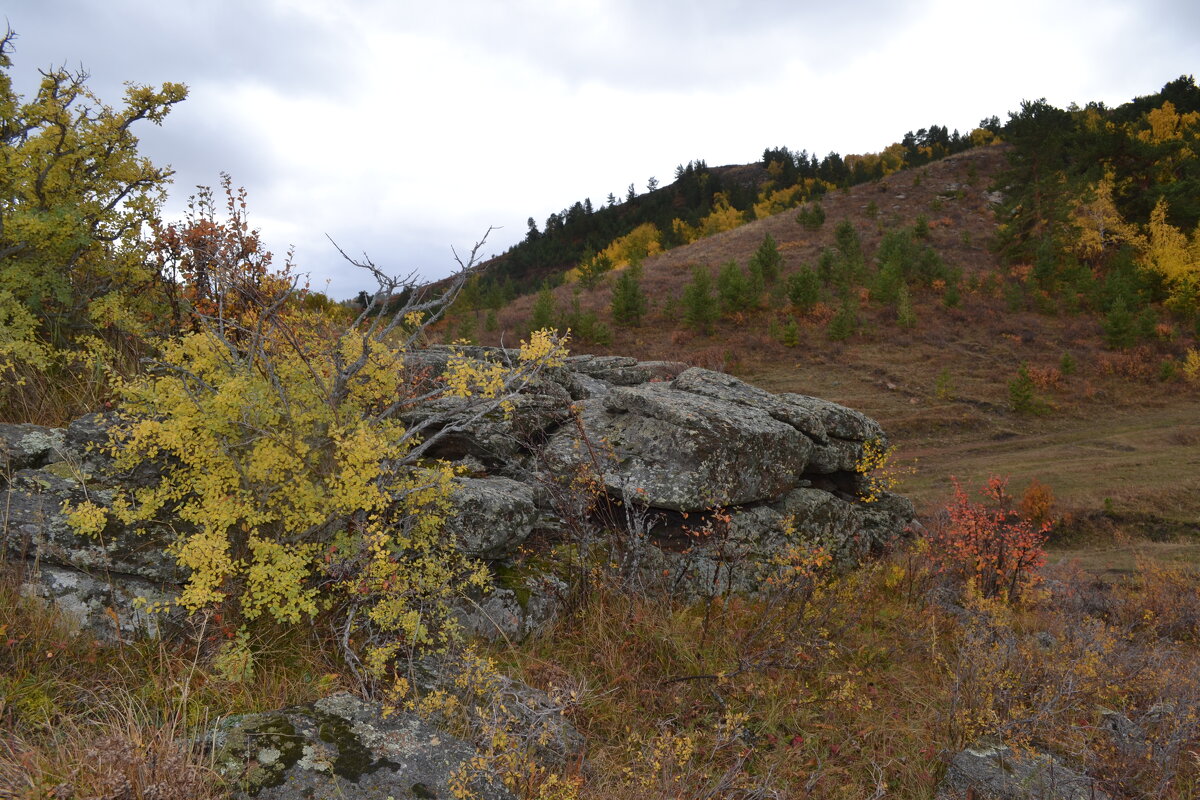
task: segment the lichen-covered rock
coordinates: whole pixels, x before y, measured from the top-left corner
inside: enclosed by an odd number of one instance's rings
[[[65,447],[65,433],[62,429],[50,428],[28,424],[0,424],[0,481],[4,474],[25,469],[39,468],[51,463],[62,460]]]
[[[311,705],[229,718],[220,722],[206,739],[212,750],[214,766],[236,786],[236,797],[264,800],[343,800],[347,798],[395,798],[455,798],[452,786],[460,778],[480,800],[508,800],[512,796],[491,772],[474,764],[480,755],[472,745],[435,728],[408,712],[397,712],[385,717],[379,704],[367,703],[345,693],[323,699]]]
[[[819,488],[797,487],[775,503],[728,509],[724,517],[708,524],[698,521],[686,547],[651,548],[645,555],[642,569],[647,581],[666,582],[678,596],[695,599],[727,594],[758,595],[769,577],[777,571],[776,561],[784,555],[822,547],[831,557],[834,565],[843,569],[859,563],[870,551],[888,547],[912,517],[912,505],[904,498],[884,492],[876,503],[849,502]]]
[[[618,496],[628,489],[639,493],[648,506],[679,511],[698,511],[716,506],[735,505],[777,497],[795,485],[804,470],[813,444],[793,426],[780,422],[761,409],[674,389],[670,384],[652,383],[634,387],[617,387],[602,398],[583,401],[581,420],[588,441],[582,442],[573,427],[565,427],[551,437],[546,453],[565,464],[596,457],[607,490]]]
[[[639,505],[651,523],[645,558],[635,567],[648,577],[664,575],[686,597],[727,591],[753,593],[780,550],[798,543],[826,548],[839,565],[848,566],[898,537],[912,522],[912,505],[891,494],[867,504],[859,469],[865,441],[884,438],[879,424],[859,412],[810,396],[771,393],[729,375],[672,362],[641,362],[624,356],[574,356],[534,377],[508,408],[480,415],[462,398],[441,398],[404,411],[401,422],[420,433],[428,457],[449,459],[463,467],[451,531],[467,555],[488,561],[500,577],[494,590],[462,601],[458,615],[466,630],[489,637],[522,638],[554,615],[558,601],[571,590],[540,574],[510,581],[513,555],[533,537],[607,536],[619,521],[598,522],[591,514]],[[186,529],[178,520],[130,528],[111,520],[98,538],[79,535],[68,525],[64,507],[87,501],[106,507],[119,489],[153,485],[170,464],[148,464],[119,476],[106,450],[112,432],[124,422],[113,413],[96,413],[77,419],[64,432],[27,426],[0,426],[0,450],[7,454],[11,483],[0,488],[8,519],[1,544],[9,555],[64,570],[37,592],[82,609],[116,608],[121,619],[135,619],[117,600],[127,594],[141,595],[140,580],[169,592],[186,578],[166,549]],[[516,364],[519,352],[490,347],[434,347],[409,354],[406,367],[416,390],[434,390],[455,350],[484,362]],[[693,537],[682,546],[654,524],[672,515],[705,513],[724,508],[731,518],[721,536]],[[130,592],[111,592],[107,599],[84,576],[111,582],[133,581]],[[79,593],[59,592],[68,584],[84,587]]]
[[[449,523],[464,552],[473,557],[492,560],[501,558],[517,549],[529,535],[538,517],[532,487],[508,478],[496,477],[458,479],[454,497],[455,513]]]
[[[39,598],[54,605],[73,619],[77,626],[104,642],[129,641],[142,636],[160,637],[181,625],[179,609],[167,610],[178,594],[178,587],[156,583],[130,575],[92,574],[43,562],[25,576],[21,588],[22,594]]]
[[[421,428],[426,439],[436,439],[427,452],[430,457],[456,460],[469,455],[487,464],[501,466],[514,458],[544,431],[563,422],[570,414],[571,395],[560,385],[548,380],[539,380],[530,384],[513,402],[510,410],[496,409],[482,415],[467,415],[467,410],[473,406],[464,398],[449,397],[427,403],[402,415],[405,425]]]
[[[504,675],[499,675],[499,692],[503,700],[504,707],[513,718],[513,727],[519,738],[531,748],[533,757],[540,765],[552,769],[560,769],[582,758],[586,745],[583,735],[562,713],[562,705],[556,701],[546,692]]]
[[[519,748],[540,766],[555,770],[581,763],[586,747],[585,738],[563,712],[579,699],[560,692],[552,687],[552,694],[500,673],[480,674],[477,670],[479,662],[471,657],[463,661],[461,653],[424,656],[410,665],[408,676],[418,693],[441,691],[456,697],[463,707],[477,709],[476,714],[503,726],[511,746]]]
[[[935,800],[1109,800],[1109,795],[1101,790],[1094,779],[1069,769],[1052,756],[1045,754],[1019,754],[1000,744],[977,743],[954,756],[943,780],[939,785]]]
[[[690,368],[678,376],[672,383],[672,388],[748,407],[764,410],[775,419],[790,425],[819,443],[826,440],[827,432],[821,416],[804,403],[789,402],[784,395],[776,395],[726,374],[700,368]]]
[[[783,393],[777,396],[779,401],[809,410],[820,419],[828,435],[846,440],[861,442],[877,439],[886,441],[883,430],[876,421],[857,411],[823,399],[791,393]]]
[[[7,524],[3,532],[5,546],[10,556],[25,558],[36,556],[40,563],[57,564],[98,575],[110,572],[134,576],[158,583],[180,584],[186,575],[165,550],[174,539],[174,532],[166,527],[153,525],[125,526],[112,519],[100,534],[94,537],[77,533],[68,523],[64,504],[76,506],[88,500],[104,508],[112,502],[113,489],[89,489],[65,467],[65,461],[40,470],[24,470],[15,474],[9,487],[0,493],[0,506],[7,511]]]
[[[464,631],[471,635],[494,641],[505,639],[512,641],[523,640],[555,617],[563,598],[567,596],[569,589],[561,579],[549,574],[530,574],[502,564],[496,583],[484,594],[461,599],[456,605],[456,616]]]

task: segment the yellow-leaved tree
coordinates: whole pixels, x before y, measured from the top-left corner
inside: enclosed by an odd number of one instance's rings
[[[686,243],[739,227],[745,222],[743,213],[732,206],[726,194],[722,192],[714,194],[711,212],[701,219],[696,226],[691,226],[679,219],[673,220],[673,228],[676,235]]]
[[[1142,264],[1144,268],[1159,273],[1163,278],[1170,292],[1168,304],[1185,313],[1195,313],[1200,310],[1200,225],[1190,236],[1167,222],[1168,207],[1165,199],[1160,197],[1151,214],[1143,247]]]
[[[1116,207],[1113,197],[1115,177],[1112,170],[1106,170],[1101,179],[1089,187],[1086,195],[1077,201],[1071,216],[1071,220],[1077,232],[1074,248],[1079,257],[1092,263],[1098,263],[1109,249],[1125,244],[1144,246],[1143,238],[1134,227],[1125,221]]]
[[[178,603],[189,611],[220,605],[249,621],[263,615],[294,624],[327,611],[336,614],[347,660],[366,681],[378,675],[398,651],[443,646],[457,628],[449,601],[465,590],[485,584],[486,571],[460,552],[445,523],[453,511],[455,468],[426,455],[448,426],[467,425],[487,414],[505,415],[520,388],[564,354],[563,343],[545,331],[534,334],[511,363],[485,363],[458,353],[432,361],[420,358],[425,329],[439,318],[472,273],[481,241],[445,288],[432,294],[411,279],[390,278],[368,260],[351,262],[373,274],[380,289],[350,324],[308,303],[292,281],[261,281],[256,260],[247,274],[257,291],[227,290],[241,297],[236,317],[225,316],[220,305],[196,317],[196,327],[165,343],[151,369],[121,386],[123,417],[111,448],[120,470],[150,462],[161,466],[157,482],[119,494],[111,511],[127,522],[166,518],[184,523],[170,551],[190,575]],[[73,515],[80,529],[104,524],[96,507],[80,506]],[[438,410],[414,418],[405,413],[432,402]],[[239,273],[228,265],[212,265],[228,278]],[[225,225],[225,236],[244,236],[237,225]]]
[[[187,96],[183,84],[165,83],[159,89],[129,84],[121,109],[107,107],[86,86],[87,73],[58,68],[44,70],[36,94],[28,100],[15,92],[10,72],[16,34],[9,29],[0,40],[0,417],[18,417],[45,404],[43,394],[80,376],[73,374],[113,355],[113,349],[137,349],[162,301],[162,282],[146,257],[142,228],[156,217],[171,170],[157,167],[138,153],[133,128],[142,121],[159,125],[173,106]]]

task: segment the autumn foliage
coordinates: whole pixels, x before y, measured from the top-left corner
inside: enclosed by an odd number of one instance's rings
[[[273,255],[263,247],[259,232],[248,225],[245,188],[234,190],[230,175],[222,173],[221,184],[226,214],[224,219],[219,218],[215,192],[209,187],[199,187],[198,194],[190,199],[183,221],[169,224],[155,223],[151,252],[159,273],[169,278],[172,315],[177,328],[194,327],[199,320],[232,320],[242,325],[251,325],[258,314],[278,298],[290,294],[294,288],[290,261],[281,270],[272,266]]]
[[[1000,597],[1015,602],[1040,581],[1038,571],[1045,563],[1044,543],[1050,522],[1035,524],[1022,516],[1013,506],[1013,499],[1007,494],[1007,479],[992,475],[979,492],[984,502],[973,502],[957,479],[953,479],[954,495],[942,524],[934,528],[930,537],[931,551],[939,571],[973,583],[983,597]]]

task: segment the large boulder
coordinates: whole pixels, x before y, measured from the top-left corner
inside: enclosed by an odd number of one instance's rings
[[[604,536],[624,523],[620,508],[634,508],[647,522],[632,540],[647,541],[649,549],[638,570],[660,576],[665,572],[683,595],[696,596],[719,590],[753,593],[780,549],[798,544],[824,547],[840,565],[850,565],[899,536],[912,521],[912,504],[891,494],[867,503],[859,470],[866,441],[884,438],[877,422],[845,406],[798,394],[773,394],[730,375],[668,361],[642,362],[627,357],[580,355],[536,375],[508,407],[483,414],[462,398],[441,398],[404,411],[402,422],[420,430],[426,457],[452,459],[462,468],[451,531],[465,554],[487,561],[498,578],[495,589],[463,600],[458,615],[466,629],[491,637],[522,638],[554,615],[556,604],[572,590],[552,576],[527,568],[529,540]],[[117,474],[106,449],[113,427],[123,423],[111,412],[83,416],[64,430],[0,425],[0,454],[9,464],[0,496],[8,515],[0,543],[11,558],[53,567],[45,572],[26,567],[25,574],[42,578],[30,591],[70,605],[95,624],[108,627],[114,610],[121,631],[142,618],[127,598],[145,596],[149,587],[168,597],[187,576],[165,552],[184,528],[178,520],[134,527],[110,521],[98,537],[83,536],[70,527],[64,509],[87,501],[107,507],[119,489],[153,485],[170,464],[144,464],[129,474]],[[434,392],[454,350],[436,347],[412,353],[406,365],[415,388]],[[666,520],[716,511],[730,519],[720,536],[691,537],[680,548]],[[486,363],[516,364],[518,352],[498,348],[468,347],[463,354]],[[606,522],[589,517],[597,508],[613,517]]]
[[[884,547],[912,518],[912,505],[906,498],[886,493],[871,504],[845,501],[828,492],[810,487],[797,487],[775,503],[732,509],[694,524],[684,547],[655,548],[649,551],[642,568],[646,581],[665,580],[677,595],[697,599],[727,594],[756,595],[770,585],[769,579],[780,570],[779,557],[822,548],[837,567],[846,568],[858,563],[870,552]]]
[[[482,757],[472,745],[426,723],[409,711],[385,715],[381,705],[365,702],[347,694],[337,694],[306,706],[224,719],[207,738],[215,767],[236,787],[235,797],[263,800],[342,800],[346,798],[389,798],[397,799],[456,797],[455,783],[465,775],[465,787],[481,800],[508,800],[513,796],[488,769],[476,766]]]
[[[1109,800],[1109,795],[1101,790],[1094,779],[1070,769],[1050,755],[1042,753],[1019,754],[1005,745],[980,742],[954,755],[934,800]]]
[[[112,503],[113,490],[104,488],[89,489],[63,461],[40,470],[22,470],[14,475],[10,484],[0,495],[0,506],[6,509],[7,523],[3,531],[4,543],[10,556],[29,558],[36,556],[39,562],[55,564],[98,574],[117,573],[163,583],[179,583],[185,574],[164,549],[174,540],[174,530],[168,526],[148,524],[128,527],[112,518],[97,536],[80,534],[68,522],[68,508],[89,502],[105,508]]]
[[[73,569],[44,562],[30,569],[23,577],[22,593],[51,603],[71,618],[79,629],[85,630],[102,642],[128,641],[147,635],[158,638],[182,628],[182,611],[173,605],[180,588],[176,586],[150,581],[134,576]]]
[[[574,426],[565,426],[550,438],[546,454],[565,463],[595,458],[607,490],[618,497],[631,488],[651,507],[680,511],[697,511],[717,506],[737,505],[779,496],[796,484],[805,469],[813,443],[795,428],[777,420],[762,409],[677,390],[671,384],[651,383],[633,387],[618,387],[601,398],[582,401],[581,423],[586,440],[582,442]]]

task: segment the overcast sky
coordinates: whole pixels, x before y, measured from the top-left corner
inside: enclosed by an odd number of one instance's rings
[[[486,253],[499,253],[525,235],[527,217],[538,220],[588,196],[597,204],[633,183],[643,192],[649,176],[669,184],[676,164],[701,157],[711,165],[754,162],[768,145],[846,154],[877,151],[911,131],[937,123],[967,132],[986,116],[1004,116],[1024,99],[1044,97],[1058,106],[1098,100],[1114,106],[1200,68],[1200,3],[1195,0],[842,1],[586,0],[186,0],[8,0],[4,15],[18,35],[12,74],[21,91],[32,92],[39,68],[64,64],[91,72],[90,86],[110,105],[119,104],[124,83],[184,82],[191,92],[159,128],[139,127],[143,153],[177,171],[166,214],[176,218],[196,184],[216,185],[223,170],[248,191],[251,219],[278,255],[295,244],[298,266],[338,299],[369,287],[342,262],[324,236],[398,274],[416,270],[430,279],[453,268],[451,246],[462,252],[493,225]]]

